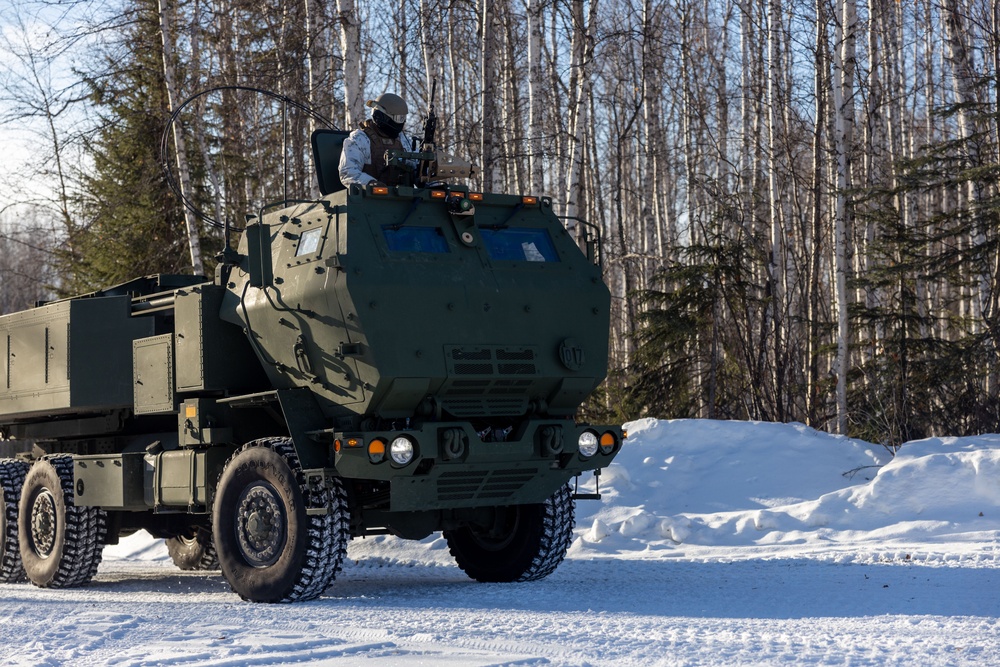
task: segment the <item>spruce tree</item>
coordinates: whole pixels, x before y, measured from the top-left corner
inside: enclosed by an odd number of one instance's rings
[[[132,8],[133,18],[114,54],[105,55],[105,71],[88,79],[94,106],[101,119],[99,129],[86,146],[92,163],[82,177],[79,232],[70,239],[63,260],[66,281],[63,290],[68,293],[80,293],[123,282],[138,276],[160,273],[191,273],[181,205],[168,186],[160,162],[160,140],[169,114],[163,77],[162,52],[156,2],[141,0]]]
[[[899,187],[865,192],[869,205],[864,217],[873,218],[880,233],[870,248],[873,270],[857,280],[860,287],[879,296],[870,306],[856,308],[854,316],[861,329],[868,332],[863,358],[852,379],[853,433],[862,438],[896,445],[912,439],[941,434],[962,435],[996,431],[1000,426],[1000,335],[996,267],[1000,265],[1000,198],[995,184],[1000,181],[1000,164],[970,160],[968,156],[992,154],[989,132],[981,129],[967,137],[928,145],[915,159],[898,164]],[[915,220],[904,226],[896,207],[902,195],[937,204],[921,208]],[[973,117],[983,129],[993,119],[985,105],[975,105]],[[945,109],[939,116],[943,123],[960,109]],[[976,197],[954,197],[956,192],[978,192]],[[979,314],[972,302],[981,298]],[[951,196],[942,202],[941,192]]]
[[[640,293],[643,311],[639,317],[642,327],[635,333],[636,353],[632,363],[619,381],[626,386],[621,418],[647,414],[676,418],[706,416],[717,418],[766,419],[773,417],[775,396],[772,386],[765,380],[767,361],[753,351],[759,349],[760,324],[769,299],[765,287],[754,283],[752,265],[762,265],[767,259],[767,241],[761,236],[749,236],[714,230],[706,232],[706,240],[680,248],[678,260],[671,262],[653,278],[652,287]],[[699,408],[708,405],[704,415]]]

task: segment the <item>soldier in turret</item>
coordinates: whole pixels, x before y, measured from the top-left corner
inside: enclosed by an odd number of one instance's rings
[[[410,151],[415,150],[413,142],[409,136],[402,131],[408,112],[408,105],[400,96],[392,93],[383,93],[375,99],[366,101],[366,106],[371,107],[371,118],[366,120],[344,140],[339,166],[340,181],[345,185],[357,184],[364,186],[374,183],[385,185],[412,184],[413,171],[417,165],[416,161],[406,161],[407,168],[385,163],[385,155],[388,150]]]

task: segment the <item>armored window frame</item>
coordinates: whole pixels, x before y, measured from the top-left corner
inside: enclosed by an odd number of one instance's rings
[[[511,227],[502,228],[480,227],[479,231],[485,248],[491,260],[507,262],[542,264],[556,263],[561,261],[558,251],[547,229],[539,227]],[[529,252],[537,252],[537,258],[529,256]],[[530,242],[531,250],[526,247]]]
[[[451,252],[451,248],[443,229],[438,226],[429,226],[409,225],[405,226],[391,225],[384,225],[381,227],[383,240],[388,251],[393,254],[445,255]]]

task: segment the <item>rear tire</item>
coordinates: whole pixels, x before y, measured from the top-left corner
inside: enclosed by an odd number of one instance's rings
[[[28,463],[15,460],[2,460],[0,464],[0,499],[2,503],[0,510],[0,583],[11,583],[27,580],[23,567],[18,541],[18,506],[25,475],[30,467]]]
[[[45,588],[68,588],[84,585],[94,577],[101,561],[106,535],[106,512],[92,507],[78,507],[74,505],[73,472],[73,458],[68,456],[57,456],[38,461],[31,467],[26,476],[19,503],[18,534],[21,558],[27,578],[37,586]]]
[[[237,451],[227,463],[220,478],[213,508],[215,544],[223,574],[234,591],[243,599],[256,602],[289,602],[316,598],[333,582],[346,554],[350,528],[346,494],[339,480],[320,488],[307,486],[293,445],[287,438],[254,441]],[[327,509],[325,514],[310,514],[307,509]]]
[[[460,568],[470,577],[481,582],[505,582],[538,580],[550,575],[564,558],[570,544],[575,523],[575,505],[569,486],[564,486],[541,504],[496,508],[493,526],[489,528],[474,526],[444,532],[451,553]]]
[[[200,526],[194,526],[186,533],[165,539],[165,544],[172,560],[179,569],[187,571],[206,571],[219,569],[219,562],[211,530]]]

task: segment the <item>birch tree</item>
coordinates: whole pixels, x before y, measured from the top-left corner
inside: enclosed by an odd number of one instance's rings
[[[1000,96],[994,84],[1000,64],[1000,12],[986,0],[784,0],[628,0],[501,3],[398,0],[389,12],[352,1],[285,0],[267,6],[241,0],[139,0],[106,23],[82,24],[81,34],[98,34],[79,61],[94,95],[76,95],[84,83],[55,87],[47,58],[77,33],[0,61],[0,98],[21,106],[1,120],[41,122],[38,165],[52,167],[52,210],[85,241],[88,258],[110,248],[134,267],[181,270],[189,261],[181,209],[159,182],[157,130],[168,107],[205,84],[242,82],[287,94],[324,110],[336,124],[354,126],[362,119],[365,82],[397,91],[415,108],[438,78],[439,143],[483,166],[483,189],[553,194],[563,212],[600,224],[605,236],[605,266],[613,297],[612,386],[605,405],[633,405],[616,417],[713,415],[721,418],[796,419],[881,440],[894,410],[914,423],[914,434],[946,427],[1000,429],[1000,375],[989,381],[979,369],[997,365],[1000,257],[995,220]],[[200,203],[215,197],[225,217],[241,215],[274,198],[281,188],[281,106],[248,93],[225,90],[186,115],[170,161],[187,158],[186,192]],[[289,113],[289,196],[310,196],[309,119]],[[124,269],[110,262],[93,267],[76,251],[66,265],[68,287],[117,280]],[[63,157],[79,136],[66,131],[71,115],[89,135],[88,170]],[[935,346],[951,355],[944,361],[928,350]],[[22,78],[4,75],[8,67],[21,68]],[[214,237],[202,235],[205,255]]]
[[[340,43],[343,62],[344,122],[345,127],[356,128],[364,119],[364,101],[361,86],[361,65],[362,59],[360,37],[360,23],[354,0],[337,0],[337,9],[340,26]]]
[[[823,400],[820,387],[820,352],[823,342],[821,331],[822,283],[822,263],[825,235],[823,231],[825,194],[823,185],[825,181],[825,130],[827,123],[829,76],[827,56],[828,40],[826,0],[816,0],[816,31],[814,71],[814,94],[816,109],[813,149],[812,194],[812,251],[810,257],[807,316],[809,324],[809,337],[807,351],[808,374],[807,389],[806,423],[813,426],[820,425]]]
[[[481,146],[483,187],[487,192],[501,191],[502,170],[497,166],[498,146],[497,117],[498,113],[497,104],[498,90],[496,73],[498,54],[495,25],[497,9],[497,3],[492,0],[481,0],[481,24],[482,40],[480,65],[481,69],[482,113]]]
[[[767,33],[769,57],[767,88],[768,94],[768,131],[769,217],[771,232],[771,253],[769,270],[770,298],[769,316],[773,325],[773,350],[771,379],[777,418],[782,421],[784,417],[782,395],[785,379],[785,371],[783,358],[786,297],[786,284],[785,233],[780,206],[777,156],[780,150],[779,141],[780,103],[781,43],[782,31],[781,22],[782,8],[780,0],[769,0]]]
[[[163,70],[168,106],[173,109],[175,103],[180,103],[175,73],[173,52],[175,36],[172,29],[171,18],[172,6],[168,0],[158,0],[160,27],[160,32],[162,39]],[[180,192],[182,197],[189,198],[193,193],[189,168],[186,143],[180,123],[176,121],[172,127],[173,140],[178,173]],[[202,258],[198,223],[190,209],[184,206],[184,218],[187,236],[192,270],[195,275],[205,275],[205,268]]]
[[[595,33],[598,4],[597,0],[590,0],[589,11],[585,19],[583,1],[574,1],[571,5],[572,21],[574,28],[571,70],[575,73],[571,77],[571,92],[572,124],[569,131],[569,139],[571,151],[569,159],[569,172],[566,187],[565,214],[570,217],[577,217],[580,213],[582,182],[586,148],[585,140],[590,130],[589,108],[592,86],[591,74],[593,66]],[[575,223],[571,222],[570,227],[575,227]]]
[[[529,191],[537,193],[544,192],[544,147],[545,121],[544,106],[546,101],[544,95],[546,89],[545,74],[542,58],[543,12],[541,0],[528,0],[527,12],[529,39],[528,57],[529,135],[530,139],[529,170],[530,174]]]
[[[836,208],[834,214],[834,276],[837,324],[835,371],[836,379],[836,432],[847,435],[848,429],[847,383],[849,344],[847,274],[847,231],[849,211],[848,192],[850,185],[850,151],[853,140],[855,47],[857,16],[855,0],[837,0],[837,18],[835,30],[835,47],[833,73],[833,104],[835,116],[836,196]]]

